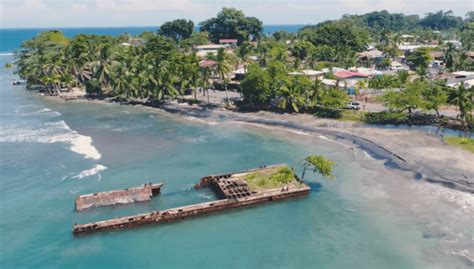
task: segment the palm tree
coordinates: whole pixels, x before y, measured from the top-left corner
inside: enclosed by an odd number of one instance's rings
[[[259,64],[263,67],[267,65],[268,60],[269,46],[265,43],[259,40],[257,47],[258,56]]]
[[[454,97],[451,102],[458,107],[460,112],[458,116],[462,123],[465,130],[468,123],[472,122],[473,117],[472,112],[474,100],[474,86],[471,86],[468,90],[463,82],[461,82],[454,93]]]
[[[245,70],[246,70],[246,66],[251,62],[250,56],[249,58],[251,51],[252,53],[252,44],[246,41],[242,43],[242,45],[237,49],[236,54],[237,58],[238,56],[239,61],[237,62],[237,66],[240,65],[242,65],[244,69]]]
[[[308,106],[311,107],[315,107],[317,104],[320,94],[321,90],[322,90],[323,86],[322,82],[318,79],[317,78],[311,86],[308,92]]]
[[[444,59],[445,65],[446,63],[446,67],[450,72],[454,71],[454,59],[455,49],[452,43],[448,43],[448,47],[445,52]]]
[[[200,67],[199,71],[200,75],[200,79],[199,83],[200,87],[202,87],[204,96],[205,95],[207,91],[207,95],[208,103],[210,103],[209,90],[210,83],[213,71],[212,70],[210,67],[206,66],[207,67]]]
[[[300,79],[304,77],[296,76],[290,80],[280,91],[281,97],[279,107],[285,110],[290,106],[294,112],[299,112],[300,105],[304,104],[304,98],[301,93],[304,90],[302,86],[303,86],[302,82]]]
[[[98,47],[96,52],[97,54],[97,60],[93,62],[93,67],[94,75],[97,79],[100,84],[102,90],[106,89],[109,85],[111,77],[111,69],[114,62],[111,58],[111,48],[105,44],[104,46]]]
[[[215,58],[216,64],[216,70],[220,77],[224,86],[224,87],[226,94],[226,101],[227,105],[230,104],[230,100],[228,91],[227,86],[227,76],[230,72],[232,69],[232,65],[230,57],[227,55],[226,51],[222,48],[220,49],[219,49],[217,54]]]

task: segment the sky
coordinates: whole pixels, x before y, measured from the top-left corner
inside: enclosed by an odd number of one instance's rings
[[[464,17],[467,11],[474,11],[474,0],[298,0],[294,1],[284,0],[154,0],[0,0],[0,28],[66,27],[125,26],[158,26],[167,21],[179,18],[191,19],[196,23],[215,16],[222,7],[233,7],[243,10],[247,16],[255,16],[267,24],[312,24],[326,20],[339,18],[345,14],[361,14],[377,10],[387,10],[391,12],[399,12],[422,15],[440,10],[452,10],[456,15]]]

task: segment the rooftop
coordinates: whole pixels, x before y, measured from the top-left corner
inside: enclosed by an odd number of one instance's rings
[[[219,43],[236,43],[239,41],[236,39],[219,39]]]
[[[343,71],[339,71],[335,73],[335,76],[341,79],[343,79],[355,77],[359,77],[368,78],[369,76],[369,75],[357,72],[354,72],[345,70]]]

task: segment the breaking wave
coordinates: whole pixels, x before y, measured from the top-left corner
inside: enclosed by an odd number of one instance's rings
[[[49,144],[50,143],[64,143],[69,145],[69,149],[74,152],[85,156],[85,158],[97,160],[101,158],[102,156],[96,148],[92,145],[92,138],[88,136],[82,135],[70,128],[63,120],[59,121],[45,121],[52,117],[62,115],[58,112],[47,108],[38,109],[28,112],[23,108],[31,108],[31,106],[25,106],[17,112],[19,116],[26,116],[27,121],[18,121],[14,123],[2,123],[0,130],[0,142],[8,143],[15,142],[32,142]],[[35,115],[36,117],[31,117],[31,115]]]
[[[76,179],[80,179],[98,174],[100,172],[107,169],[107,167],[99,164],[90,169],[86,170],[85,170],[76,175],[70,178]],[[99,175],[100,177],[100,174]]]

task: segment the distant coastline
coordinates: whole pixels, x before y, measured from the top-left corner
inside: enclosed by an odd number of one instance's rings
[[[137,35],[147,31],[151,31],[156,32],[159,28],[159,26],[125,26],[121,27],[56,27],[34,28],[0,28],[0,53],[10,53],[19,48],[22,42],[30,39],[42,32],[50,30],[59,30],[64,32],[65,36],[69,37],[69,38],[79,34],[87,34],[108,35],[117,36],[126,33],[133,35]],[[293,33],[298,31],[298,30],[307,24],[300,24],[296,25],[263,25],[263,30],[264,34],[270,34],[276,31],[283,30]],[[199,31],[199,26],[195,26],[195,31]]]

